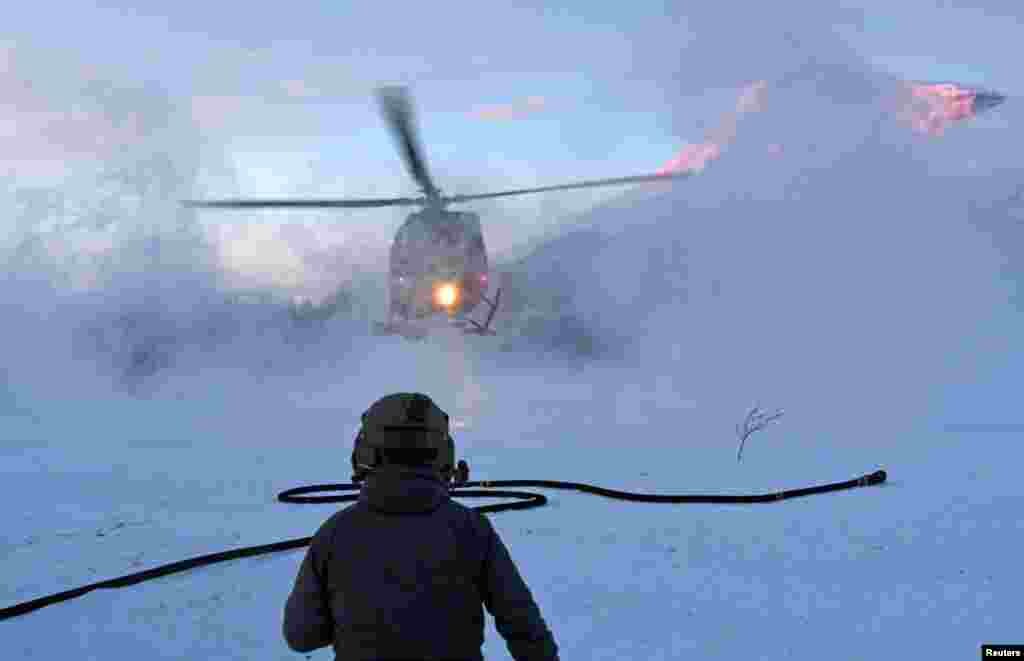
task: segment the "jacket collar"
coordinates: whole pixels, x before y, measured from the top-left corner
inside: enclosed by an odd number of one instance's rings
[[[359,496],[359,501],[378,511],[395,514],[408,514],[425,513],[433,511],[449,498],[448,489],[434,470],[386,465],[377,468],[368,475]]]

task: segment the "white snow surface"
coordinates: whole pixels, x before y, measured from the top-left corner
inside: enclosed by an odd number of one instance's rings
[[[983,123],[954,128],[944,141],[919,140],[880,118],[872,101],[816,101],[822,90],[804,88],[740,127],[748,132],[706,172],[664,193],[627,197],[588,219],[607,241],[599,252],[575,251],[572,233],[553,246],[555,261],[573,279],[576,312],[619,353],[571,361],[538,350],[494,351],[492,339],[439,335],[424,344],[369,337],[342,321],[305,335],[289,335],[256,308],[246,318],[218,303],[216,269],[174,242],[160,257],[125,238],[112,270],[88,294],[70,293],[52,275],[71,262],[17,267],[1,285],[6,339],[0,352],[0,503],[0,606],[198,555],[308,535],[338,507],[279,504],[275,494],[296,485],[348,481],[348,455],[360,413],[375,399],[391,391],[425,391],[453,416],[458,452],[471,463],[474,479],[562,479],[649,493],[758,493],[844,480],[884,467],[890,480],[880,486],[763,505],[667,505],[624,502],[553,490],[547,508],[492,515],[567,659],[756,659],[971,658],[983,642],[1020,642],[1022,519],[1021,317],[1015,291],[1021,275],[1020,230],[998,201],[1017,187],[1020,171],[1008,168],[1021,131],[995,136]],[[4,659],[293,659],[281,636],[282,609],[303,554],[297,551],[220,564],[123,589],[105,590],[0,623]],[[753,403],[787,412],[781,420],[751,437],[738,463],[734,427]],[[488,659],[510,658],[489,621],[484,652]],[[794,160],[771,161],[760,147],[782,139]],[[151,351],[150,369],[130,374],[133,350]],[[835,121],[804,122],[802,113]]]
[[[856,659],[868,654],[928,654],[949,658],[974,655],[980,642],[1018,640],[1020,512],[1020,432],[1002,434],[925,432],[895,436],[880,426],[872,439],[850,437],[839,419],[806,436],[786,432],[786,422],[752,437],[739,465],[728,419],[699,429],[682,423],[703,406],[700,392],[679,393],[676,410],[669,410],[654,381],[626,370],[477,375],[486,386],[493,410],[465,420],[440,382],[424,376],[434,357],[394,345],[385,353],[408,360],[419,376],[335,370],[335,387],[304,393],[299,381],[216,401],[106,402],[106,406],[66,403],[45,442],[4,447],[1,494],[5,503],[2,599],[4,605],[197,555],[310,534],[337,506],[282,505],[273,500],[278,491],[301,484],[347,481],[349,443],[357,409],[380,392],[423,387],[456,412],[460,455],[470,460],[476,477],[488,479],[552,479],[588,482],[619,489],[663,493],[756,493],[850,478],[881,466],[891,474],[887,485],[766,505],[667,505],[624,502],[553,490],[546,508],[491,515],[551,626],[565,658],[668,659],[697,654],[713,658],[819,658],[825,648],[833,658]],[[0,624],[9,658],[296,659],[280,638],[282,608],[302,556],[296,551],[217,565],[123,589],[103,590]],[[510,658],[489,620],[485,657]]]

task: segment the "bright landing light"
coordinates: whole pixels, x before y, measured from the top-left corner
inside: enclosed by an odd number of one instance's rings
[[[444,283],[435,288],[435,300],[438,305],[448,308],[454,306],[458,297],[458,291],[455,285],[451,283]]]

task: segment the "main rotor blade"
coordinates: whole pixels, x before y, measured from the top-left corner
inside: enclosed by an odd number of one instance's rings
[[[429,175],[422,149],[417,137],[413,106],[406,88],[399,86],[378,88],[377,95],[383,116],[398,143],[402,157],[410,173],[422,190],[429,196],[437,191]]]
[[[595,187],[623,185],[672,180],[690,177],[693,173],[688,171],[679,173],[643,175],[625,177],[583,181],[567,184],[511,190],[493,193],[447,196],[442,199],[446,202],[456,203],[474,200],[511,196],[553,191]]]
[[[184,206],[195,208],[370,208],[419,205],[424,203],[423,198],[385,198],[383,199],[238,199],[214,200],[189,200],[181,202]]]

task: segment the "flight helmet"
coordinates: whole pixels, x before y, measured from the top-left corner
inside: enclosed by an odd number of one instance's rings
[[[449,416],[424,394],[403,392],[388,395],[376,401],[362,415],[360,429],[355,440],[351,460],[353,473],[352,481],[357,483],[362,481],[378,467],[388,463],[412,467],[428,467],[436,472],[443,483],[457,486],[468,481],[468,467],[464,461],[455,462],[454,440],[449,432]]]

